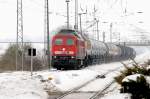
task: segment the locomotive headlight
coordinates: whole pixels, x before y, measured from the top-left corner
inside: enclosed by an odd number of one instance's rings
[[[62,51],[65,51],[65,48],[63,48]]]
[[[53,57],[56,58],[56,56]]]
[[[74,52],[73,51],[69,51],[69,54],[74,54]]]
[[[71,58],[75,58],[73,55]]]

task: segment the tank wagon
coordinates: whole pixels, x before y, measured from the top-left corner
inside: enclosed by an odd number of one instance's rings
[[[87,35],[79,33],[74,30],[63,29],[53,36],[52,41],[52,45],[51,52],[52,58],[51,62],[53,67],[59,69],[78,69],[82,67],[85,67],[89,65],[103,63],[103,62],[107,62],[123,60],[131,58],[135,58],[136,54],[133,48],[121,45],[116,45],[112,43],[106,43],[92,39],[90,39]]]

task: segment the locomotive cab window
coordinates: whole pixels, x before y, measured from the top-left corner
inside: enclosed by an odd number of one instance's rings
[[[71,39],[67,39],[67,45],[74,45],[74,41]]]
[[[55,45],[62,45],[63,41],[62,39],[56,39],[55,41]]]

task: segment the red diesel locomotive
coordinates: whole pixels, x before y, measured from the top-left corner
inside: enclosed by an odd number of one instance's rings
[[[71,30],[62,30],[59,32],[53,37],[52,42],[52,66],[58,69],[65,68],[78,68],[77,66],[83,65],[84,64],[85,54],[85,46],[84,41],[79,35],[75,34],[75,31]]]

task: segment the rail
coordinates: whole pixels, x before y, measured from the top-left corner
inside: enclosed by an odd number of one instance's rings
[[[88,99],[94,99],[99,98],[99,96],[103,95],[103,92],[109,88],[115,81],[114,79],[113,81],[106,85],[103,89],[98,91],[91,97]]]

